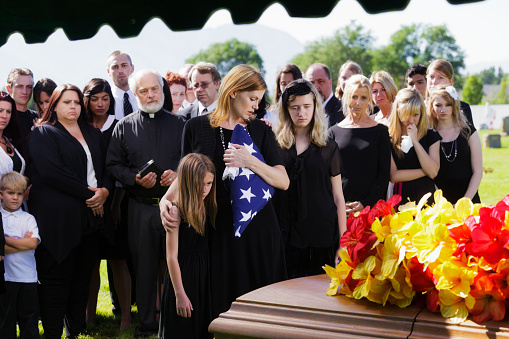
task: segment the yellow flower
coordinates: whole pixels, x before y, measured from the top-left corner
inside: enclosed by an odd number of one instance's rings
[[[388,299],[390,303],[396,305],[401,308],[404,308],[410,305],[416,292],[412,291],[412,286],[410,280],[411,273],[407,268],[404,261],[401,267],[397,272],[394,278],[390,280],[393,288],[391,291]]]
[[[475,300],[470,294],[466,298],[462,298],[453,293],[449,290],[439,290],[439,301],[441,313],[443,317],[448,318],[454,323],[457,324],[465,321],[469,314],[467,307],[471,308],[475,305]]]
[[[374,246],[375,246],[380,242],[384,242],[385,238],[390,234],[391,234],[391,229],[390,225],[392,217],[392,215],[387,215],[382,218],[381,222],[377,217],[374,221],[371,226],[371,230],[376,234],[378,240],[377,241]]]
[[[403,234],[409,232],[409,231],[411,227],[416,225],[413,218],[412,212],[407,210],[403,212],[399,212],[392,217],[390,221],[390,229],[391,233],[398,234]]]
[[[440,290],[450,290],[450,292],[462,298],[466,298],[470,292],[470,287],[473,283],[476,272],[474,270],[470,270],[460,262],[456,261],[449,261],[437,266],[433,272],[434,275],[438,280],[436,288]]]
[[[336,269],[340,266],[338,265],[335,269],[328,265],[326,265],[322,267],[325,271],[326,273],[331,279],[329,287],[326,292],[327,295],[332,296],[337,294],[337,291],[341,283],[340,273]]]
[[[449,236],[449,233],[446,225],[440,223],[436,224],[430,224],[426,225],[425,229],[415,234],[412,239],[412,243],[417,249],[417,257],[419,261],[427,267],[431,263],[437,260],[444,262],[451,258],[456,249],[456,243],[454,239]]]
[[[374,276],[380,272],[381,261],[374,256],[370,256],[363,262],[357,265],[352,274],[352,278],[360,281],[356,288],[354,289],[353,293],[353,297],[357,299],[361,299],[363,297],[367,297],[371,288],[372,281],[374,278]]]
[[[369,294],[368,292],[367,298],[368,300],[381,304],[385,306],[386,303],[392,288],[391,281],[387,279],[380,279],[376,278],[371,280]]]
[[[381,279],[389,278],[387,279],[393,279],[396,273],[400,263],[402,262],[405,257],[405,248],[403,245],[402,239],[395,234],[392,234],[386,237],[382,251]]]
[[[326,293],[327,295],[332,296],[337,294],[338,288],[345,284],[344,283],[350,272],[353,268],[348,264],[351,260],[346,249],[342,248],[339,251],[339,255],[341,259],[340,263],[334,268],[328,265],[322,267],[331,279],[329,288]]]

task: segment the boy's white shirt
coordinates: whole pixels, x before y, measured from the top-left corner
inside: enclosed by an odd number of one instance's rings
[[[28,250],[10,254],[6,254],[4,259],[5,271],[5,281],[28,283],[38,283],[35,258],[35,250]],[[36,221],[32,215],[20,209],[14,212],[8,212],[1,206],[0,210],[2,217],[4,235],[13,238],[23,238],[27,231],[32,231],[32,238],[37,238],[39,243],[41,241]]]

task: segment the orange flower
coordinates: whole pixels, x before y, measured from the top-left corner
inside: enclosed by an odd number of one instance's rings
[[[473,316],[475,322],[485,322],[491,320],[499,321],[505,318],[505,314],[506,302],[503,294],[494,284],[492,275],[484,274],[479,274],[474,284],[475,289],[470,292],[471,296],[475,299],[475,304],[468,309]]]

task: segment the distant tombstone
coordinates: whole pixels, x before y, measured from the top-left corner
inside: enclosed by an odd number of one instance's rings
[[[483,137],[484,147],[487,148],[501,148],[501,139],[500,134],[484,134]]]
[[[509,135],[509,117],[504,117],[503,119],[502,130],[502,134],[507,135]]]

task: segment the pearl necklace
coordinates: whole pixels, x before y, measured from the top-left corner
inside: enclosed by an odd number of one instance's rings
[[[442,141],[441,144],[441,149],[445,157],[448,162],[452,162],[456,159],[457,155],[457,139],[453,140],[450,152],[447,154],[444,147]],[[454,148],[454,155],[452,155],[453,151]]]
[[[220,137],[222,145],[224,152],[226,152],[226,148],[227,149],[225,144],[223,128],[221,126],[219,127],[220,133]],[[244,128],[250,137],[251,137],[249,130],[248,131],[247,127],[244,127]]]

